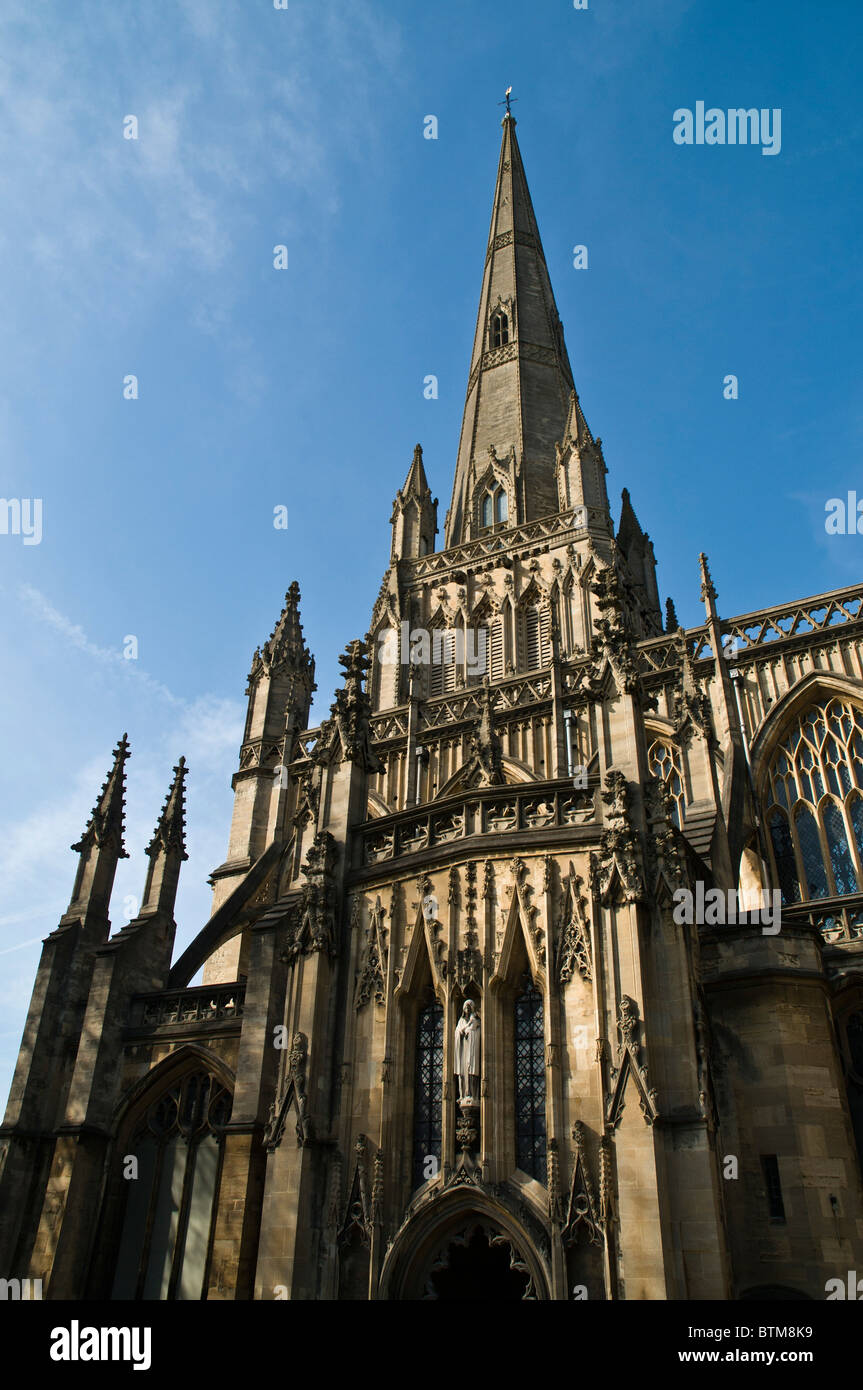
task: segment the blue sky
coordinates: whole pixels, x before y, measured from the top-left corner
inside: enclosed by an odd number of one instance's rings
[[[0,534],[2,793],[0,800],[0,1089],[6,1094],[42,940],[68,904],[77,859],[67,846],[81,833],[121,731],[130,735],[127,849],[115,889],[114,926],[144,883],[144,851],[179,754],[187,755],[190,853],[178,897],[179,944],[184,945],[209,915],[208,872],[224,858],[250,654],[272,629],[291,579],[300,581],[305,633],[319,663],[316,720],[327,713],[345,643],[364,633],[389,555],[391,502],[420,440],[442,524],[450,493],[500,138],[498,100],[514,84],[519,138],[582,405],[604,445],[615,511],[624,485],[655,545],[662,596],[673,594],[682,623],[700,622],[697,552],[707,550],[723,616],[853,583],[861,575],[861,538],[824,534],[825,500],[861,486],[859,183],[861,126],[856,65],[863,25],[856,0],[697,0],[593,0],[580,12],[568,1],[291,0],[285,12],[265,0],[157,0],[148,4],[6,0],[0,19],[0,160],[4,205],[0,238],[0,495],[43,499],[42,543]],[[696,104],[782,109],[782,150],[675,145],[672,112]],[[588,245],[589,270],[573,269],[573,245]],[[274,245],[288,245],[288,270],[273,270]],[[424,400],[423,378],[438,375],[439,400]],[[739,400],[723,399],[723,378],[739,377]],[[138,116],[139,140],[122,139],[126,115]],[[439,140],[422,139],[426,115],[438,116]],[[273,529],[274,506],[288,506],[288,531]],[[123,400],[126,375],[138,376],[139,399]],[[121,656],[128,634],[139,639],[138,661]]]

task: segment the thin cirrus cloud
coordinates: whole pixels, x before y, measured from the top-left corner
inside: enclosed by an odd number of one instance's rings
[[[140,902],[146,869],[145,846],[149,842],[180,754],[187,756],[188,861],[182,868],[176,910],[178,948],[182,949],[209,917],[211,891],[205,876],[224,857],[230,814],[230,772],[243,731],[243,703],[206,692],[184,700],[134,662],[92,640],[82,625],[70,618],[34,585],[20,584],[16,594],[35,648],[46,631],[69,655],[58,663],[72,686],[89,670],[98,676],[91,745],[101,750],[76,763],[68,749],[59,749],[55,762],[38,782],[39,793],[25,810],[7,798],[0,820],[0,881],[5,889],[0,920],[0,954],[5,958],[0,999],[10,1029],[0,1034],[0,1089],[7,1088],[27,1010],[41,941],[56,925],[71,895],[77,858],[69,847],[83,830],[111,764],[111,749],[124,725],[130,728],[132,751],[127,767],[125,844],[130,857],[119,862],[112,900],[112,925],[116,932]]]
[[[94,289],[122,290],[125,300],[153,289],[149,275],[212,271],[229,260],[236,241],[253,228],[245,195],[277,180],[287,195],[286,235],[304,193],[317,196],[329,184],[331,210],[338,208],[336,161],[361,155],[356,139],[356,111],[364,110],[365,140],[374,139],[373,85],[382,72],[399,82],[399,26],[366,3],[354,3],[348,31],[331,4],[313,15],[297,9],[286,28],[276,12],[255,18],[237,4],[220,5],[216,23],[201,4],[173,6],[170,25],[158,7],[138,10],[132,42],[127,14],[111,4],[81,5],[75,24],[68,16],[49,25],[28,5],[8,5],[0,22],[0,52],[16,56],[0,60],[0,156],[4,169],[4,245],[17,264],[64,281],[64,304],[92,313]],[[123,139],[125,116],[137,116],[139,139]],[[92,28],[80,22],[81,10],[99,20]],[[360,51],[377,56],[376,68],[359,58]],[[144,269],[149,278],[136,286],[136,274]]]

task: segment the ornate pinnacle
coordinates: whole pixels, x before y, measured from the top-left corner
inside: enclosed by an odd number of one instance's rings
[[[102,786],[99,797],[80,840],[71,846],[73,850],[81,852],[94,842],[100,849],[113,845],[119,858],[129,857],[123,845],[125,802],[125,764],[130,752],[127,733],[124,733],[118,745],[113,751],[114,761],[111,771]]]
[[[679,629],[679,624],[673,599],[667,597],[666,604],[666,632],[671,633],[675,632]]]
[[[174,779],[166,799],[152,839],[145,852],[152,858],[160,849],[167,853],[174,851],[183,861],[188,858],[185,846],[185,812],[184,785],[187,769],[185,758],[181,757],[178,764],[173,768]]]
[[[261,651],[256,651],[252,667],[252,678],[256,674],[259,662],[267,671],[286,666],[300,674],[306,674],[313,682],[314,674],[314,660],[305,644],[299,614],[300,590],[297,582],[293,580],[285,596],[285,603],[277,624]]]
[[[701,575],[701,583],[700,596],[707,606],[709,611],[713,611],[717,595],[710,573],[706,554],[702,552],[699,556],[699,563]]]

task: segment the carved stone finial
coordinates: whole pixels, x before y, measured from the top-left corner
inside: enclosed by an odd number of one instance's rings
[[[702,552],[698,555],[699,561],[701,580],[700,596],[705,603],[709,614],[715,614],[717,594],[711,577],[706,554]]]

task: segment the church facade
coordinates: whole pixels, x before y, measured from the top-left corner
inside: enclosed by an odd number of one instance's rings
[[[863,1259],[863,585],[723,618],[705,555],[699,558],[703,623],[686,631],[660,602],[653,549],[624,489],[619,523],[612,521],[601,440],[590,432],[574,383],[510,112],[506,114],[452,496],[442,544],[419,446],[393,506],[391,558],[364,639],[349,644],[330,718],[308,728],[314,675],[293,583],[273,634],[253,656],[227,858],[214,872],[212,917],[176,960],[174,902],[184,850],[184,761],[180,760],[152,841],[141,911],[112,936],[108,904],[123,841],[125,736],[83,836],[70,906],[45,941],[0,1141],[0,1276],[42,1279],[45,1298],[268,1300],[518,1300],[819,1299]]]

